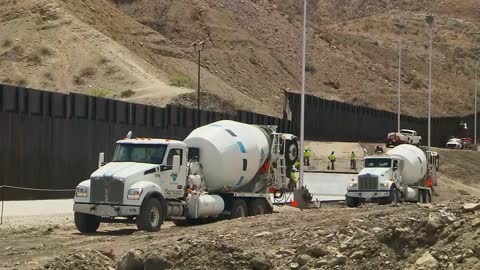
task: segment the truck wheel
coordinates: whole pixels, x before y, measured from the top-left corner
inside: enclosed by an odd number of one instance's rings
[[[360,200],[359,198],[346,196],[346,204],[347,206],[352,208],[357,207],[360,205]]]
[[[140,213],[136,219],[137,228],[144,231],[153,232],[159,231],[162,224],[164,220],[164,214],[162,210],[163,209],[161,203],[158,199],[154,198],[150,198],[141,206]]]
[[[423,203],[425,202],[424,199],[425,201],[424,197],[424,193],[423,190],[419,190],[418,195],[418,201],[419,203]]]
[[[74,212],[74,219],[75,225],[78,231],[82,233],[92,233],[96,232],[100,224],[100,220],[99,217],[92,215],[78,212]]]
[[[425,192],[425,203],[431,203],[431,201],[432,201],[430,192],[427,190]]]
[[[387,200],[388,202],[388,204],[396,204],[400,202],[400,196],[398,191],[396,187],[397,186],[392,186],[390,190],[390,195]]]
[[[248,205],[248,214],[249,216],[264,215],[268,213],[268,209],[269,207],[264,199],[254,199],[250,201]]]
[[[248,215],[248,211],[246,202],[242,199],[234,199],[232,205],[230,218],[233,219],[242,217],[246,217]]]
[[[286,162],[287,167],[292,167],[295,162],[299,157],[300,159],[300,153],[304,153],[300,151],[297,139],[293,139],[286,142],[286,151],[284,154]]]

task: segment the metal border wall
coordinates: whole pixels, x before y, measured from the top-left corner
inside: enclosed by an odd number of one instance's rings
[[[0,85],[0,185],[46,189],[70,189],[75,187],[77,183],[87,178],[96,168],[99,152],[105,152],[107,161],[112,158],[115,141],[124,137],[130,129],[137,137],[157,137],[183,140],[194,128],[222,119],[236,120],[244,123],[277,125],[281,131],[287,132],[291,130],[289,122],[279,118],[243,111],[224,113],[186,108],[177,106],[157,107],[77,94],[64,94],[6,85]],[[71,192],[67,195],[59,193],[38,192],[25,190],[10,190],[5,193],[6,200],[59,198],[71,196]]]
[[[374,142],[385,142],[387,133],[396,130],[397,126],[397,114],[391,112],[329,100],[314,96],[307,95],[305,98],[305,140],[331,141]],[[474,114],[456,117],[436,117],[432,118],[432,146],[444,146],[449,137],[456,135],[460,121],[466,121],[470,131],[474,126]],[[402,127],[417,130],[423,139],[422,143],[427,144],[427,118],[418,118],[410,116],[402,115],[401,119]],[[300,94],[288,92],[286,94],[286,103],[287,111],[291,111],[292,119],[300,119]],[[298,135],[300,127],[299,121],[292,121],[292,131]]]

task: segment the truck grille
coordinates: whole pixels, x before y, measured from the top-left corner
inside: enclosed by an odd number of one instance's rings
[[[124,182],[113,178],[101,177],[103,178],[98,178],[92,179],[91,184],[91,203],[103,203],[120,204],[123,202],[124,192]]]
[[[361,190],[377,190],[378,188],[378,176],[368,174],[366,175],[362,175],[358,177],[358,182],[360,191]]]

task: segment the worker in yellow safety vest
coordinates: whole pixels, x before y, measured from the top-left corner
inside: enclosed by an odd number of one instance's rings
[[[295,168],[293,169],[292,170],[290,174],[290,181],[288,185],[289,190],[291,191],[295,190],[297,185],[298,179],[298,178],[296,174],[296,170]]]
[[[355,170],[357,170],[356,165],[356,156],[354,152],[354,151],[351,152],[350,161],[350,169],[357,171]]]
[[[310,159],[311,153],[309,149],[307,148],[305,148],[304,153],[304,165],[306,166],[310,166]]]
[[[330,155],[328,157],[329,163],[330,161],[330,166],[328,166],[328,169],[335,170],[335,166],[334,164],[336,160],[336,158],[333,150]]]
[[[301,161],[297,160],[296,161],[293,166],[295,167],[293,168],[299,170],[300,168],[300,162]]]

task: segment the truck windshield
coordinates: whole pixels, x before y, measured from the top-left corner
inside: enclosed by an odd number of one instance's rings
[[[367,168],[378,167],[383,168],[387,168],[391,167],[391,159],[385,158],[375,158],[373,159],[366,159],[365,162],[365,167]]]
[[[163,161],[165,153],[167,146],[159,144],[117,144],[113,159],[113,162],[133,162],[144,163],[161,164]]]

